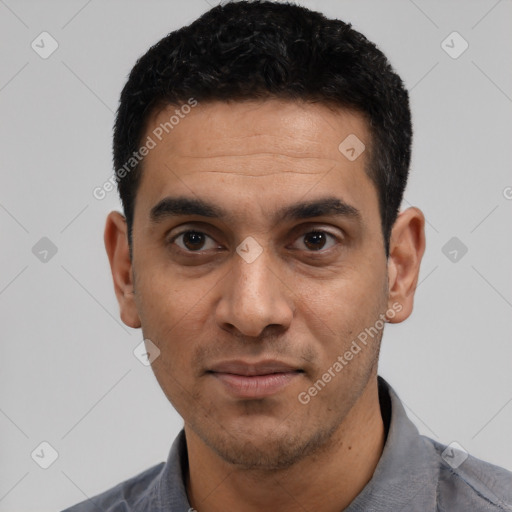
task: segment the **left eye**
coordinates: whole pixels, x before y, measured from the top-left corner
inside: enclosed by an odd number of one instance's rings
[[[324,248],[326,243],[327,237],[331,237],[336,243],[336,237],[332,234],[325,231],[319,230],[315,230],[303,234],[298,238],[303,238],[305,241],[304,245],[309,249],[313,251],[319,251]]]

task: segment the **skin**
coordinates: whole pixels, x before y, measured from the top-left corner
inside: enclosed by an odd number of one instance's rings
[[[350,346],[353,339],[399,303],[402,309],[387,322],[400,323],[411,314],[421,259],[425,250],[424,215],[414,206],[401,212],[392,229],[389,259],[385,253],[376,187],[364,171],[369,151],[350,162],[337,148],[349,134],[355,134],[369,149],[371,141],[365,120],[359,114],[308,104],[273,99],[262,101],[199,104],[145,157],[143,174],[136,198],[133,232],[133,262],[129,256],[125,217],[114,211],[108,215],[104,237],[123,323],[133,328],[142,327],[144,338],[148,338],[162,351],[151,365],[162,390],[184,420],[189,462],[186,485],[191,506],[202,512],[224,511],[299,510],[334,512],[346,508],[370,480],[383,450],[385,434],[378,398],[377,369],[382,330],[307,404],[300,403],[297,396],[311,387]],[[219,362],[231,359],[258,361],[265,358],[278,359],[303,370],[276,394],[260,399],[234,398],[207,369]],[[273,223],[272,213],[284,205],[334,195],[359,210],[361,219],[330,216]],[[225,208],[231,216],[223,220],[191,216],[150,221],[149,210],[168,195],[207,199]],[[250,235],[264,251],[249,264],[235,250]],[[151,115],[146,135],[175,112],[176,105]],[[206,234],[202,242],[181,237],[170,239],[187,228]],[[313,227],[333,234],[317,241],[309,235]]]

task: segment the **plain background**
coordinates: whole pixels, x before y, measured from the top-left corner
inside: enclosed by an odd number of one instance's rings
[[[0,309],[3,333],[0,360],[0,512],[56,511],[94,495],[166,459],[171,445],[183,422],[165,398],[152,373],[132,355],[142,338],[140,330],[132,330],[121,323],[103,240],[103,227],[108,211],[121,208],[115,191],[99,202],[91,193],[111,175],[111,131],[120,91],[135,60],[167,33],[189,23],[210,7],[206,0],[168,1],[30,1],[0,0],[1,65],[0,69],[1,153],[0,221],[1,225]],[[410,91],[415,134],[410,180],[403,206],[416,205],[425,212],[427,245],[413,315],[403,324],[386,326],[379,373],[395,388],[421,433],[447,444],[454,440],[475,456],[512,470],[512,345],[511,340],[512,318],[512,173],[512,61],[511,2],[506,0],[454,1],[317,1],[298,2],[351,23],[384,51]],[[53,445],[59,458],[45,471],[30,456],[43,440]],[[43,30],[49,32],[60,47],[44,60],[30,46]],[[469,43],[468,49],[455,60],[444,51],[441,44],[455,30]],[[58,252],[44,263],[31,250],[42,237],[50,238]],[[452,246],[442,249],[455,236],[468,251],[454,263],[448,256]],[[460,49],[460,38],[449,44]]]

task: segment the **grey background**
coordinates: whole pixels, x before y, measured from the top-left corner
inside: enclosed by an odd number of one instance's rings
[[[132,330],[121,323],[103,242],[103,227],[108,211],[121,208],[115,191],[99,202],[91,192],[111,175],[111,130],[119,94],[134,61],[166,33],[190,22],[210,7],[205,0],[171,1],[30,1],[0,0],[1,65],[0,69],[1,153],[0,219],[2,240],[0,283],[0,307],[3,335],[0,358],[0,512],[56,511],[98,493],[163,460],[183,422],[162,393],[149,367],[143,366],[131,353],[142,339],[140,330]],[[511,1],[334,1],[320,0],[299,2],[351,23],[386,53],[410,90],[415,130],[412,170],[403,206],[416,205],[425,212],[427,244],[413,315],[403,324],[386,326],[379,373],[395,388],[420,432],[447,444],[455,440],[473,455],[512,470],[512,345],[511,341],[512,315],[512,209],[511,138],[512,102]],[[42,59],[30,46],[43,30],[49,32],[60,46],[48,59]],[[45,471],[30,456],[43,440],[51,443],[59,458]],[[440,45],[455,30],[470,44],[458,59],[451,58]],[[44,263],[31,250],[43,236],[51,240],[58,252]],[[454,263],[441,250],[455,236],[469,249]]]

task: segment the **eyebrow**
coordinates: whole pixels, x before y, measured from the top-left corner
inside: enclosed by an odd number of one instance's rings
[[[284,206],[273,214],[273,221],[276,222],[305,219],[323,216],[331,216],[352,218],[360,223],[362,215],[358,209],[336,197],[329,196],[310,201],[300,202]],[[152,223],[158,223],[166,219],[183,216],[200,216],[208,218],[228,219],[231,215],[221,206],[201,199],[186,197],[187,196],[173,197],[169,196],[162,199],[152,208],[149,215]]]

